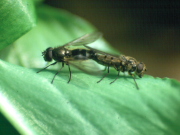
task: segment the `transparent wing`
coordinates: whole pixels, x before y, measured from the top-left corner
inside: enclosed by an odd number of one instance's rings
[[[88,74],[97,76],[102,74],[102,70],[101,70],[96,62],[90,59],[87,59],[86,57],[78,55],[79,56],[76,56],[72,58],[65,59],[66,62],[67,60],[69,64],[82,71]]]
[[[89,49],[94,51],[95,53],[104,54],[102,55],[107,55],[115,57],[119,57],[119,55],[115,55],[104,52],[90,47],[85,45],[82,45],[85,47]]]
[[[95,32],[91,33],[84,35],[83,36],[76,39],[64,45],[64,47],[69,46],[76,46],[89,44],[95,41],[102,36],[102,33],[100,32]]]

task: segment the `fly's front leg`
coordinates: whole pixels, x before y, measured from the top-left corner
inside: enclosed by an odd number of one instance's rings
[[[136,82],[133,74],[129,72],[128,71],[129,75],[131,75],[133,78],[135,83],[138,90],[139,90],[139,88]]]
[[[64,62],[62,62],[62,66],[54,76],[51,82],[52,84],[53,82],[55,77],[61,70],[64,66]]]
[[[54,65],[58,62],[55,62],[49,65],[37,72],[38,73],[42,71],[52,65]]]
[[[96,83],[98,83],[105,77],[109,74],[109,64],[108,66],[108,73],[105,74],[102,79],[101,79]]]

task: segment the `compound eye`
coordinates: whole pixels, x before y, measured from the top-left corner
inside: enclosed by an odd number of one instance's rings
[[[138,64],[137,68],[137,72],[140,73],[143,69],[143,64],[141,63],[139,64]]]
[[[46,61],[50,61],[48,62],[52,61],[52,47],[49,47],[49,49],[48,47],[44,53],[44,60]]]

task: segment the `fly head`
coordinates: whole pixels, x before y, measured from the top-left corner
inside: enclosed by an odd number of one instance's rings
[[[52,61],[52,52],[53,48],[51,47],[48,48],[43,52],[42,53],[43,58],[44,56],[44,60],[49,62]]]
[[[137,65],[135,73],[136,73],[141,79],[145,71],[147,71],[145,64],[143,62],[139,62]]]
[[[128,65],[127,63],[127,71],[131,71],[131,72],[135,71],[136,67],[136,61],[133,59],[131,59],[127,61]]]

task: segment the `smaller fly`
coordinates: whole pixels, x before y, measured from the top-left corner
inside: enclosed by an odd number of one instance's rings
[[[70,76],[68,83],[69,83],[71,79],[71,75],[70,64],[75,67],[81,70],[86,73],[93,75],[98,75],[101,73],[97,64],[93,61],[88,59],[89,54],[87,51],[87,49],[69,49],[69,47],[76,46],[80,46],[82,45],[84,47],[83,45],[89,44],[95,41],[99,38],[100,38],[102,34],[99,32],[92,32],[94,33],[87,34],[74,40],[70,42],[65,44],[65,45],[53,48],[51,47],[47,48],[43,53],[42,51],[42,56],[43,56],[45,61],[50,62],[53,60],[55,60],[55,62],[49,65],[37,72],[38,73],[52,65],[54,65],[59,62],[62,62],[62,66],[57,72],[54,76],[51,82],[52,84],[53,82],[55,77],[61,70],[64,66],[65,63],[69,68]]]
[[[118,74],[115,80],[110,83],[111,85],[119,76],[120,71],[124,72],[127,71],[129,75],[131,75],[132,76],[137,87],[138,90],[139,88],[136,82],[133,74],[131,73],[133,72],[141,78],[146,70],[147,70],[145,64],[143,62],[139,62],[134,58],[129,56],[121,55],[120,56],[116,55],[109,54],[98,50],[84,45],[87,49],[92,50],[88,52],[90,53],[89,58],[94,60],[98,63],[105,66],[105,71],[108,66],[108,72],[96,83],[99,83],[103,78],[109,74],[109,67],[114,67],[118,72]]]

